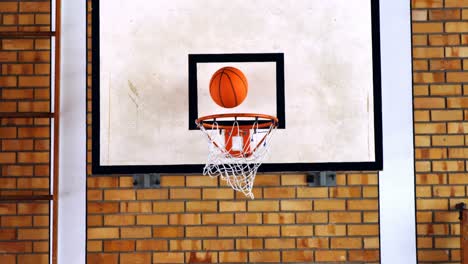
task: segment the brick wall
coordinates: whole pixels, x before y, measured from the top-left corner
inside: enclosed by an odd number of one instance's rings
[[[50,125],[48,118],[0,118],[0,197],[22,195],[49,195],[49,171]],[[11,37],[1,36],[0,44],[0,112],[50,112],[50,39],[46,37]],[[0,263],[49,263],[49,202],[28,202],[0,201]],[[49,0],[39,1],[0,1],[0,35],[6,32],[37,32],[50,30],[50,4]]]
[[[468,182],[467,164],[468,150],[466,146],[468,142],[468,110],[468,0],[412,0],[413,67],[414,77],[414,100],[416,173],[418,258],[420,263],[460,263],[460,230],[457,212],[451,211],[457,202],[467,202],[468,190],[466,186]]]
[[[379,263],[378,190],[378,177],[376,173],[338,174],[336,188],[306,188],[306,175],[260,175],[256,178],[254,190],[255,200],[247,200],[243,194],[236,193],[221,181],[204,176],[162,175],[161,189],[143,190],[134,190],[131,175],[111,176],[90,175],[90,164],[88,164],[87,196],[87,263],[175,263],[237,263],[270,262],[277,263],[300,262],[316,262]],[[91,75],[88,79],[88,99],[91,100]],[[89,100],[88,130],[91,131],[91,112]],[[88,138],[88,163],[91,159],[91,142]]]

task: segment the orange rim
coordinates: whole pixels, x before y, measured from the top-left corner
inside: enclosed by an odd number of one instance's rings
[[[216,126],[211,123],[203,123],[209,121],[213,122],[217,119],[224,118],[252,118],[256,120],[251,122],[259,122],[257,128],[268,128],[272,126],[276,127],[278,123],[278,119],[273,116],[263,114],[247,113],[230,113],[226,114],[218,114],[201,117],[195,120],[196,124],[205,128],[210,129],[214,128],[227,129],[231,129],[232,125],[216,125]],[[251,129],[253,124],[249,125],[239,125],[239,129]],[[231,121],[233,125],[236,120],[230,120],[224,120],[227,121]],[[259,121],[258,119],[263,119]],[[243,119],[239,121],[244,121]]]

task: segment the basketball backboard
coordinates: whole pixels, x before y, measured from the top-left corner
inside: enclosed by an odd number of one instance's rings
[[[250,1],[188,0],[155,1],[137,0],[93,0],[93,173],[201,173],[208,151],[206,142],[195,124],[195,119],[206,115],[228,113],[257,113],[277,116],[279,124],[271,144],[271,151],[258,171],[279,172],[326,170],[382,170],[382,149],[380,63],[378,0],[254,0]],[[229,109],[220,107],[212,101],[208,90],[211,75],[223,66],[233,66],[243,71],[249,83],[249,92],[244,102],[237,107]]]

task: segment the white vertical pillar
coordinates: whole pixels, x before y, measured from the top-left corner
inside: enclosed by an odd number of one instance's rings
[[[63,0],[61,14],[62,21],[61,34],[61,89],[60,132],[59,197],[59,220],[58,255],[59,263],[74,264],[85,264],[86,244],[86,0],[77,1]]]
[[[383,137],[384,170],[380,174],[379,188],[380,194],[380,225],[381,247],[381,264],[403,263],[407,264],[416,263],[415,201],[413,123],[412,75],[410,1],[380,0],[381,32],[382,76]]]

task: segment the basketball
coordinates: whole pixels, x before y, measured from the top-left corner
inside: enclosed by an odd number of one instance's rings
[[[248,89],[248,85],[247,80],[243,73],[239,69],[232,67],[223,67],[214,73],[210,81],[210,93],[211,97],[216,104],[222,107],[227,108],[233,108],[239,106],[245,99],[247,95]]]

